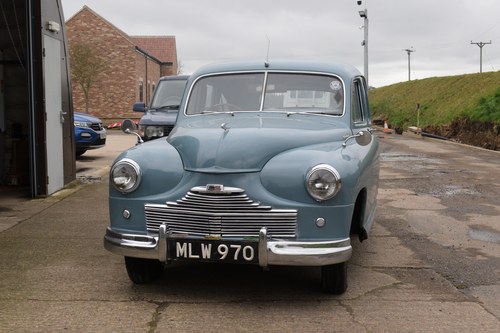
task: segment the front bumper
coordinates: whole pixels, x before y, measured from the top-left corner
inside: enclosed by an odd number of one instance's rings
[[[344,262],[349,260],[352,254],[352,249],[349,238],[331,241],[296,241],[274,240],[268,238],[266,228],[262,228],[259,233],[258,252],[258,258],[259,266],[264,267],[271,265],[300,266],[324,266]],[[165,225],[160,226],[158,236],[152,236],[137,234],[118,233],[108,228],[104,238],[104,247],[109,251],[116,254],[124,256],[151,259],[156,259],[162,262],[166,263],[168,258],[167,247],[167,240],[169,235],[166,231]]]

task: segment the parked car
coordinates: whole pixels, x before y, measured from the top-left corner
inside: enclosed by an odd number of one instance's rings
[[[277,265],[298,266],[322,266],[321,285],[326,292],[340,294],[347,289],[347,262],[352,256],[351,234],[357,234],[360,241],[366,239],[374,221],[379,172],[379,142],[372,133],[366,83],[362,75],[353,67],[332,63],[300,61],[272,61],[270,62],[242,62],[210,65],[200,69],[189,78],[175,128],[166,140],[157,140],[139,145],[119,155],[111,167],[109,197],[110,223],[104,237],[105,249],[125,257],[125,265],[130,279],[136,283],[145,283],[158,278],[168,264],[177,261],[239,263],[269,267]],[[128,133],[133,125],[127,120],[123,125]]]
[[[90,149],[97,149],[105,146],[107,134],[106,129],[104,128],[100,119],[89,114],[74,112],[74,129],[76,153],[76,156],[80,156]]]
[[[149,107],[144,102],[134,103],[133,110],[137,112],[142,112],[146,113],[141,118],[139,122],[139,132],[143,140],[146,141],[166,136],[168,136],[175,124],[180,103],[188,77],[187,75],[181,75],[177,76],[167,76],[160,78],[154,92]]]

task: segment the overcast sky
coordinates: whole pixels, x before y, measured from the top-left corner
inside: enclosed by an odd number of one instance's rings
[[[483,72],[500,70],[500,0],[364,0],[360,7],[355,0],[127,0],[61,0],[66,20],[86,5],[120,29],[130,35],[171,35],[176,37],[178,58],[181,63],[184,74],[189,74],[204,64],[224,60],[247,59],[266,59],[270,40],[269,58],[318,59],[346,62],[356,66],[363,74],[363,21],[358,12],[367,8],[369,21],[369,85],[378,87],[408,80],[408,55],[404,50],[412,47],[416,51],[411,54],[411,79],[479,72],[480,47],[470,42],[493,42],[483,47]]]

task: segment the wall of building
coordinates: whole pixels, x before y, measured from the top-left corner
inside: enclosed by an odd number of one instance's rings
[[[82,10],[66,24],[70,48],[75,43],[84,43],[93,47],[98,54],[100,59],[105,63],[105,69],[98,77],[89,93],[89,113],[102,119],[105,124],[119,119],[130,118],[138,118],[138,114],[132,111],[132,106],[137,100],[137,78],[142,69],[136,68],[137,60],[137,52],[135,46],[122,32],[90,11]],[[84,112],[85,105],[83,91],[73,77],[73,102],[75,111]],[[155,65],[150,65],[150,71]]]
[[[160,77],[160,67],[158,63],[143,53],[138,51],[136,54],[136,61],[135,102],[145,102],[148,106],[150,101],[153,90],[153,84],[155,87]],[[140,95],[139,82],[143,82],[143,97],[141,101]],[[140,113],[136,113],[136,117],[141,115]]]

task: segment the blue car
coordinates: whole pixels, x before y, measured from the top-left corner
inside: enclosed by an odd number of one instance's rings
[[[151,104],[148,106],[143,102],[135,103],[132,111],[145,113],[141,118],[139,122],[139,133],[144,142],[162,137],[168,136],[175,124],[181,99],[189,76],[185,75],[167,76],[160,78],[151,100]]]
[[[366,81],[354,67],[328,62],[296,61],[254,61],[208,65],[200,69],[189,78],[175,127],[167,139],[143,143],[119,155],[110,169],[109,203],[110,223],[103,238],[106,250],[125,257],[125,265],[130,279],[135,283],[149,282],[159,277],[171,263],[183,261],[195,263],[210,262],[255,265],[265,268],[282,265],[321,267],[321,287],[326,293],[341,294],[347,289],[347,263],[352,255],[351,235],[356,235],[361,242],[367,238],[374,221],[377,199],[379,172],[379,143],[371,124]],[[134,126],[130,121],[125,121],[122,128],[129,134]]]
[[[103,127],[102,122],[99,118],[84,113],[74,112],[74,130],[75,140],[76,156],[80,156],[90,149],[97,149],[105,146],[107,134],[106,129]]]

